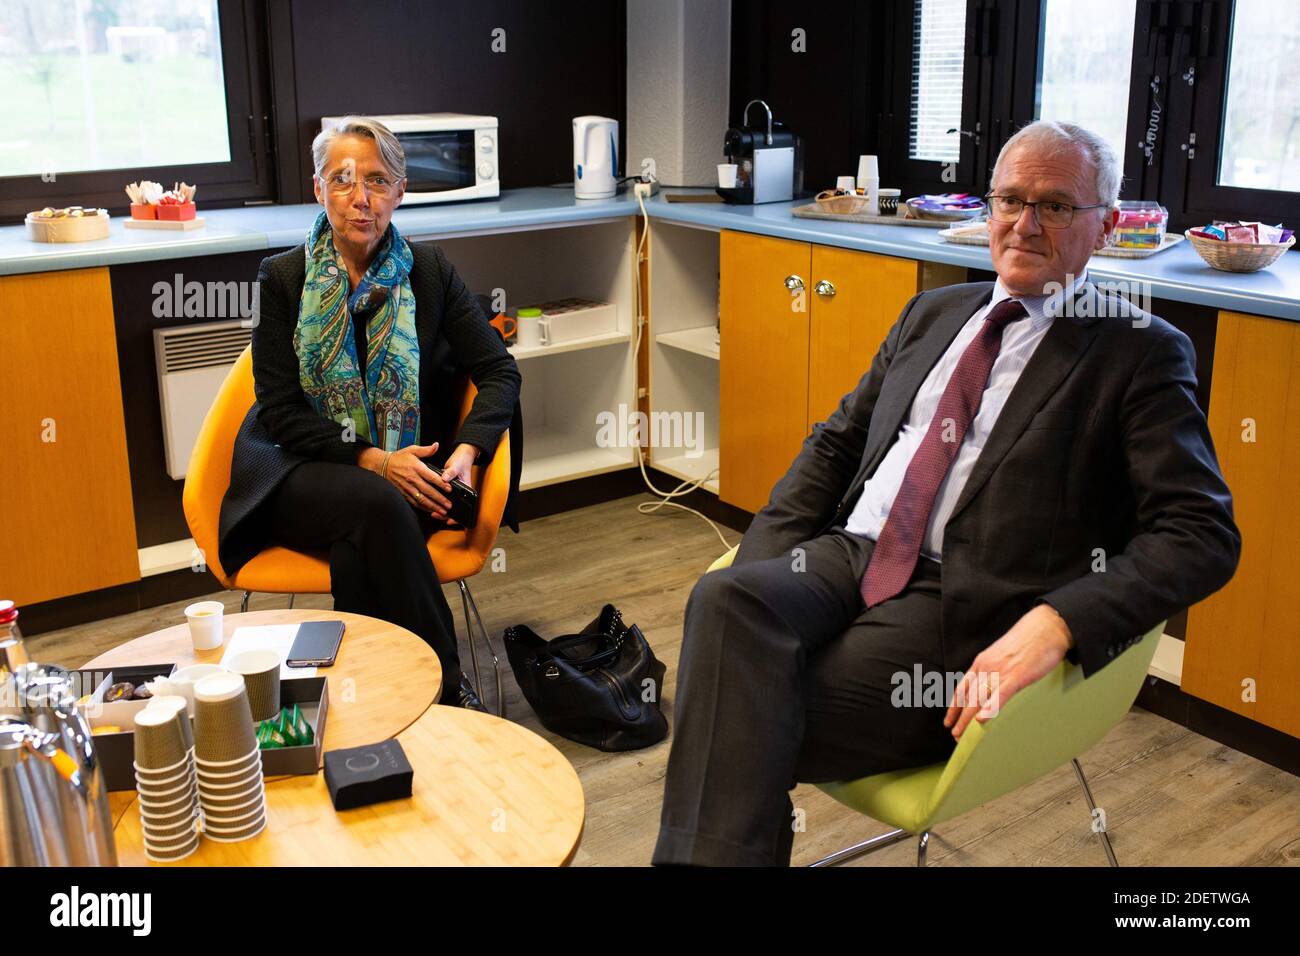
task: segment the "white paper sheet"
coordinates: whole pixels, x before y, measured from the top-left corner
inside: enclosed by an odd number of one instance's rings
[[[268,649],[276,651],[281,656],[281,680],[288,680],[316,676],[317,667],[288,667],[284,662],[287,657],[298,631],[299,624],[245,626],[237,628],[232,634],[228,642],[220,664],[224,667],[228,666],[228,661],[236,655],[249,650]]]

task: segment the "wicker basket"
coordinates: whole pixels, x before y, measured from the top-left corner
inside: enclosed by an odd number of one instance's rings
[[[826,190],[816,196],[816,202],[823,212],[841,215],[864,213],[868,210],[869,201],[868,197],[856,195],[837,195],[831,190]]]
[[[1223,271],[1245,273],[1258,271],[1269,266],[1294,244],[1295,236],[1290,237],[1285,243],[1253,243],[1222,241],[1195,236],[1188,229],[1184,235],[1204,261],[1213,268]]]

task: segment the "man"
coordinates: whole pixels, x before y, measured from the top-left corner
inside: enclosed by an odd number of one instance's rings
[[[945,760],[971,719],[988,720],[1010,697],[1069,657],[1089,677],[1154,625],[1225,585],[1236,568],[1241,542],[1204,416],[1195,402],[1194,353],[1185,334],[1087,281],[1088,257],[1105,244],[1118,218],[1119,162],[1105,141],[1076,125],[1042,121],[1023,128],[1002,148],[992,176],[989,232],[997,283],[970,283],[920,293],[908,303],[857,387],[811,435],[743,539],[732,567],[702,576],[687,602],[675,721],[655,864],[788,864],[793,837],[789,789],[797,783],[839,780]],[[940,706],[893,705],[894,690],[919,669],[924,675],[961,676],[957,695]]]

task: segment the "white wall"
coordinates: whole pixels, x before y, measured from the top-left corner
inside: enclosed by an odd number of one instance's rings
[[[722,137],[730,124],[728,116],[731,0],[627,0],[627,116],[625,176],[639,174],[644,157],[654,158],[658,179],[666,185],[716,185],[716,163],[723,162]]]

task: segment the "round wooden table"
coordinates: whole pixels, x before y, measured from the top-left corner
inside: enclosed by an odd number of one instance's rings
[[[153,864],[144,854],[138,807],[128,807],[114,830],[121,865],[248,866],[338,865],[471,865],[556,866],[570,862],[581,840],[586,805],[578,774],[559,751],[535,733],[492,715],[435,704],[397,737],[414,771],[412,797],[344,811],[334,811],[323,774],[282,777],[266,783],[267,826],[257,837],[234,845],[201,839],[198,851],[176,864]]]
[[[415,722],[439,697],[442,689],[442,672],[437,656],[422,639],[402,627],[361,615],[328,610],[280,609],[222,616],[226,642],[238,627],[298,623],[315,620],[344,620],[345,632],[335,664],[316,673],[328,677],[329,708],[326,723],[325,749],[349,748],[394,737]],[[219,663],[227,645],[209,650],[194,650],[186,622],[120,644],[83,665],[87,669],[174,662],[178,668],[197,663]],[[135,791],[118,791],[110,794],[110,812],[117,822],[135,800]]]

